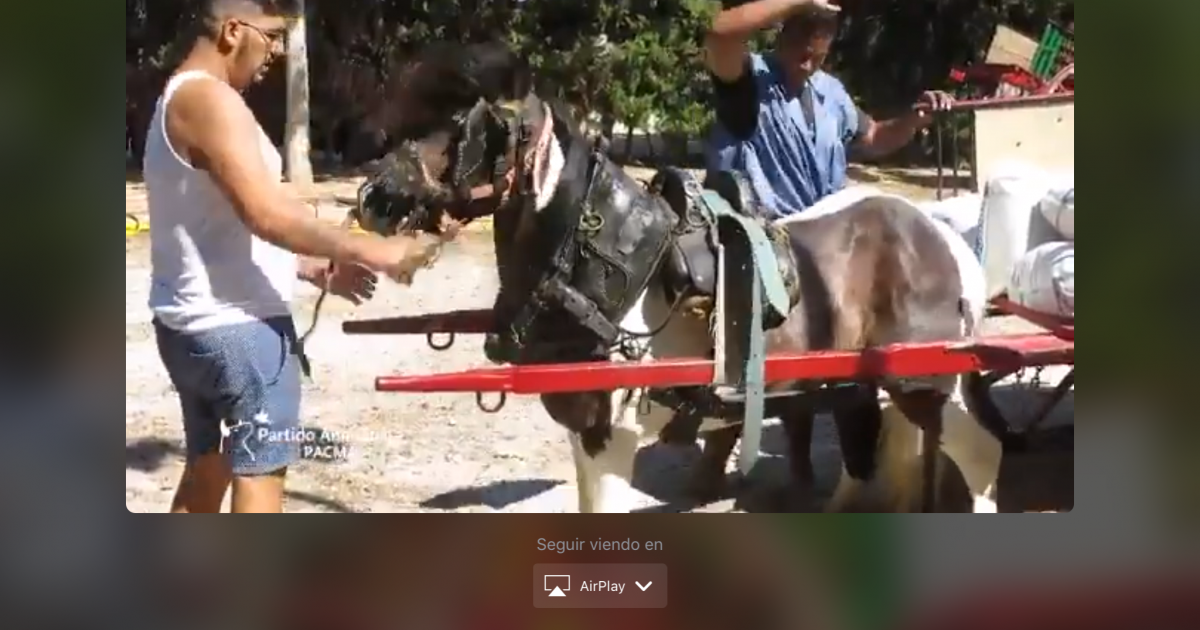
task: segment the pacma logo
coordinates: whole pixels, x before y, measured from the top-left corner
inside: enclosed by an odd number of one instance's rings
[[[222,422],[220,426],[221,439],[221,452],[226,452],[227,448],[226,443],[234,439],[234,431],[239,429],[246,428],[246,430],[240,432],[237,448],[241,449],[253,462],[257,460],[255,450],[250,446],[249,437],[264,431],[269,432],[270,419],[268,414],[264,411],[260,411],[253,416],[251,423],[241,420],[233,424]]]
[[[316,428],[308,428],[298,427],[273,429],[268,416],[264,411],[254,416],[251,422],[242,421],[232,424],[221,424],[222,448],[238,448],[254,462],[256,458],[255,446],[265,444],[293,444],[298,445],[302,459],[326,463],[348,460],[350,453],[349,440],[337,432]],[[236,446],[226,447],[225,443],[237,440]]]

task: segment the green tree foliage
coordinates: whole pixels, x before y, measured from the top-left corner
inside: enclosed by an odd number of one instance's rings
[[[437,40],[477,41],[502,37],[531,62],[538,75],[539,89],[569,101],[583,118],[596,122],[608,133],[617,121],[627,128],[653,128],[665,134],[669,145],[702,135],[712,120],[711,87],[702,62],[702,36],[721,4],[712,0],[433,0],[310,0],[308,24],[314,150],[335,148],[340,133],[388,105],[386,89],[390,77],[426,42]],[[883,115],[909,104],[922,89],[946,88],[950,70],[981,60],[997,24],[1007,24],[1034,37],[1070,3],[1059,0],[858,0],[844,2],[843,25],[829,65],[870,112]],[[127,0],[127,135],[138,136],[178,49],[179,34],[189,18],[190,0]],[[282,77],[276,77],[250,98],[271,135],[282,134]],[[774,34],[767,32],[755,39],[754,48],[768,47]]]

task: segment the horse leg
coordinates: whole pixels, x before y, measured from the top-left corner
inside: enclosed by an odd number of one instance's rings
[[[972,497],[974,513],[996,513],[998,509],[996,502],[996,489],[1003,453],[1003,444],[1000,438],[990,431],[971,412],[959,388],[947,401],[944,408],[945,417],[942,449],[958,468]]]
[[[826,512],[854,511],[853,506],[858,503],[863,488],[874,478],[877,465],[877,453],[882,427],[882,412],[879,401],[878,387],[872,385],[856,385],[837,392],[832,413],[838,434],[843,463],[841,475],[834,493],[825,508]]]
[[[726,490],[726,468],[742,431],[742,424],[737,424],[710,431],[703,434],[704,442],[700,457],[697,461],[690,484],[690,494],[698,501],[707,502],[720,497]]]
[[[799,489],[801,496],[806,498],[811,495],[814,485],[814,474],[812,460],[812,437],[815,420],[815,410],[807,396],[800,396],[787,403],[780,418],[787,441],[787,454],[792,483]]]
[[[602,450],[593,454],[588,448],[588,436],[571,433],[572,452],[576,465],[580,513],[629,513],[635,504],[632,483],[634,463],[639,444],[640,432],[625,426],[612,427],[611,436]]]
[[[938,467],[943,434],[943,411],[947,403],[949,396],[941,391],[934,389],[918,389],[907,391],[897,389],[889,390],[893,404],[907,419],[922,431],[922,443],[921,448],[922,466],[921,511],[925,513],[935,512],[938,506],[938,494],[937,489],[939,480]]]
[[[542,402],[551,417],[568,429],[576,471],[580,513],[628,513],[634,505],[632,482],[634,461],[640,441],[641,431],[637,423],[636,406],[627,404],[627,391],[616,391],[610,395],[601,393],[542,395]]]
[[[596,506],[594,486],[595,472],[595,466],[591,457],[583,446],[583,439],[581,435],[570,431],[569,436],[571,446],[573,462],[575,466],[576,472],[579,513],[596,513]]]
[[[943,417],[941,449],[958,468],[972,498],[972,511],[976,513],[997,513],[996,488],[1003,452],[1002,441],[987,429],[970,411],[960,390],[955,390],[955,395],[947,396],[938,415]],[[897,409],[916,426],[923,429],[921,420],[912,414],[930,413],[926,410],[933,402],[917,402],[915,406],[911,398],[915,392],[892,399]],[[923,445],[922,452],[927,450]]]

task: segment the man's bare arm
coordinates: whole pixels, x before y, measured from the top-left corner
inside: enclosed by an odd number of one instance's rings
[[[730,84],[740,78],[745,68],[745,61],[748,53],[747,42],[755,33],[780,22],[796,9],[807,4],[825,5],[836,12],[837,6],[829,5],[826,0],[757,0],[721,11],[715,18],[705,39],[706,65],[713,75]]]
[[[908,115],[882,121],[876,121],[870,117],[860,112],[860,129],[853,148],[861,157],[872,159],[886,156],[902,148],[911,142],[915,135],[923,126],[915,115]]]
[[[371,260],[371,240],[382,241],[382,237],[349,233],[312,216],[311,210],[292,196],[268,170],[261,152],[259,129],[252,112],[236,94],[213,82],[195,81],[183,84],[172,100],[168,118],[172,139],[187,149],[189,158],[195,168],[206,170],[228,198],[241,219],[254,234],[267,241],[298,254],[375,267],[379,262]]]
[[[875,121],[858,109],[859,125],[854,149],[866,158],[875,158],[882,157],[899,150],[912,141],[917,132],[933,123],[935,112],[948,110],[953,106],[954,98],[945,92],[935,91],[924,92],[908,114],[885,121]]]

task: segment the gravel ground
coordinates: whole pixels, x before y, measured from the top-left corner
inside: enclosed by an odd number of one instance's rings
[[[355,309],[335,298],[327,301],[320,328],[309,343],[315,380],[305,387],[304,425],[336,432],[351,449],[346,460],[331,463],[303,462],[289,476],[288,512],[401,512],[456,511],[558,512],[575,510],[574,470],[563,430],[549,419],[535,398],[511,397],[503,410],[493,416],[477,411],[473,396],[380,394],[372,390],[375,376],[390,373],[427,373],[462,369],[484,364],[480,339],[463,338],[447,351],[430,350],[423,338],[348,336],[339,331],[343,320],[490,306],[497,287],[487,234],[468,234],[447,248],[434,268],[421,272],[412,288],[385,284],[371,303]],[[156,351],[146,303],[148,288],[148,242],[144,235],[127,239],[126,293],[126,502],[132,512],[166,511],[182,466],[182,433],[176,400]],[[645,448],[639,459],[639,487],[645,507],[676,504],[693,452],[656,446]],[[819,490],[830,491],[839,471],[839,454],[829,421],[818,423],[814,454]],[[780,430],[770,422],[764,444],[763,487],[780,488],[786,483]],[[295,310],[301,330],[307,327],[317,290],[304,286],[297,295]],[[137,186],[127,184],[127,212],[140,213],[142,200]],[[343,181],[325,185],[312,196],[342,194],[354,186]],[[697,509],[704,511],[737,510],[730,499]],[[1074,408],[1064,404],[1057,422],[1071,422]],[[322,213],[335,219],[340,211],[322,205]]]

